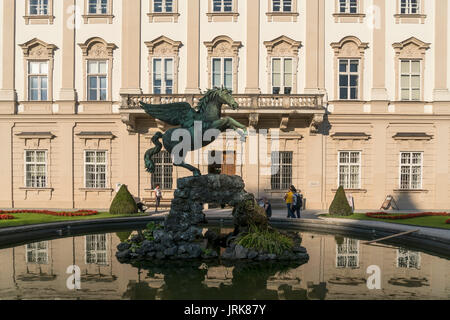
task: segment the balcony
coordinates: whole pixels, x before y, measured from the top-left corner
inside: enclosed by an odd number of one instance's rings
[[[306,118],[311,120],[311,132],[314,133],[318,127],[323,121],[323,117],[325,113],[324,102],[324,96],[320,94],[304,94],[282,95],[256,94],[233,94],[234,99],[239,105],[239,110],[233,110],[228,106],[224,106],[222,110],[225,115],[229,115],[241,120],[247,119],[250,127],[255,127],[262,118],[272,119],[276,116],[280,121],[280,129],[286,129],[290,119],[301,118]],[[189,103],[192,107],[196,106],[203,95],[201,94],[176,94],[164,95],[142,94],[121,94],[121,107],[120,112],[122,117],[122,121],[127,124],[129,131],[133,131],[135,127],[137,119],[147,117],[144,111],[138,103],[143,102],[149,104],[167,104],[181,102]]]

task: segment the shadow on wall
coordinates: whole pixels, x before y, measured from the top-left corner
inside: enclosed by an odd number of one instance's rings
[[[400,193],[393,194],[394,199],[397,204],[399,208],[399,210],[417,210],[429,207],[426,203],[419,203],[422,201],[422,197],[420,193],[415,194],[415,193],[402,192]]]

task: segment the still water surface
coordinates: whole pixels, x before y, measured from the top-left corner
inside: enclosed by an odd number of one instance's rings
[[[276,263],[254,264],[225,264],[218,261],[203,263],[167,262],[157,265],[153,263],[141,265],[120,264],[115,257],[116,247],[128,232],[89,235],[38,242],[0,250],[0,299],[146,299],[286,299],[294,300],[315,299],[450,299],[450,260],[420,252],[387,245],[366,245],[357,239],[301,232],[302,244],[308,251],[311,260],[302,265]],[[70,265],[77,265],[81,271],[81,290],[68,290],[66,283],[70,275],[65,272]],[[381,290],[369,290],[367,286],[367,267],[377,265],[381,271]]]

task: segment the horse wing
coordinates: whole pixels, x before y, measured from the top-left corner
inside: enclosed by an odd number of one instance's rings
[[[195,112],[188,103],[184,102],[157,105],[147,104],[140,102],[141,107],[145,110],[146,113],[157,119],[167,123],[171,125],[181,125],[193,117],[193,115]]]

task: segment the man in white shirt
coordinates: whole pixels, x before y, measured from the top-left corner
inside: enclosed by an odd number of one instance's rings
[[[155,195],[155,213],[159,212],[158,211],[158,207],[160,206],[160,202],[162,198],[162,192],[159,184],[157,184],[155,190],[154,189]]]

